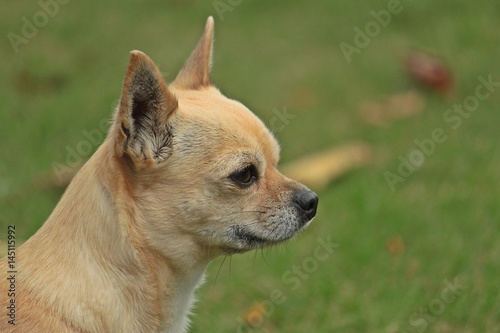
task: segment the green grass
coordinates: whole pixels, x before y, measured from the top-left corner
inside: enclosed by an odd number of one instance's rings
[[[230,97],[241,100],[268,123],[273,118],[273,109],[286,109],[296,117],[277,135],[282,143],[283,161],[354,139],[362,139],[374,145],[375,162],[321,191],[319,213],[313,224],[294,241],[281,247],[218,260],[210,266],[207,284],[201,288],[192,332],[409,332],[500,332],[500,297],[497,279],[500,275],[500,203],[499,94],[497,90],[455,131],[443,119],[444,111],[473,94],[480,75],[500,79],[500,50],[498,40],[500,3],[494,0],[483,0],[481,4],[463,1],[402,1],[403,11],[393,16],[390,24],[348,63],[339,48],[341,42],[353,43],[355,25],[362,28],[372,19],[369,11],[386,9],[387,1],[356,2],[352,1],[244,1],[220,19],[210,1],[191,1],[116,2],[106,1],[87,3],[72,1],[62,7],[41,31],[15,54],[6,35],[10,32],[21,33],[23,15],[30,18],[41,9],[36,2],[6,2],[0,15],[0,101],[0,234],[6,234],[9,223],[17,226],[19,238],[26,239],[38,229],[58,201],[61,193],[37,185],[51,173],[53,162],[66,163],[66,147],[74,148],[85,138],[81,131],[96,129],[100,121],[109,117],[119,95],[130,49],[141,49],[159,64],[167,79],[173,78],[199,37],[206,17],[214,14],[216,23],[214,82]],[[446,59],[453,71],[459,92],[450,101],[428,94],[426,110],[415,118],[395,121],[384,128],[366,126],[358,116],[359,103],[414,88],[402,69],[402,57],[409,46],[428,49]],[[414,140],[429,138],[434,128],[444,128],[448,136],[410,177],[391,191],[385,179],[385,171],[397,172],[399,155],[405,156],[415,148]],[[258,328],[240,327],[240,315],[256,303],[271,300],[274,290],[281,291],[280,303],[266,309]],[[338,246],[329,257],[313,266],[318,237],[331,238]],[[440,300],[447,281],[453,282],[458,276],[465,288],[453,299]],[[395,255],[387,252],[387,242],[397,235],[404,240],[404,251]],[[301,280],[291,269],[306,264],[311,272]],[[289,278],[299,279],[295,291]]]

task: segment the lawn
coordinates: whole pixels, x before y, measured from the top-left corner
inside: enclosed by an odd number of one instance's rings
[[[119,97],[130,50],[143,50],[159,65],[167,80],[172,80],[197,41],[207,16],[214,15],[216,34],[213,79],[226,95],[244,102],[268,124],[283,109],[293,116],[275,132],[281,143],[283,162],[354,140],[362,140],[373,146],[373,162],[320,190],[319,213],[310,227],[290,243],[274,248],[218,260],[211,264],[206,284],[198,291],[199,301],[191,332],[405,332],[500,333],[500,157],[499,140],[500,68],[500,4],[497,0],[467,1],[319,1],[146,1],[114,2],[108,0],[90,3],[72,1],[50,8],[37,2],[4,2],[0,16],[0,102],[0,234],[4,242],[8,225],[16,224],[18,239],[26,239],[42,225],[63,192],[47,185],[55,166],[76,163],[72,153],[102,121],[108,119]],[[424,49],[440,57],[450,67],[456,91],[446,97],[414,85],[405,71],[403,58],[409,49]],[[416,89],[425,101],[424,111],[407,119],[393,119],[381,127],[366,123],[360,115],[360,104]],[[417,166],[402,175],[403,165],[418,150],[421,158]],[[470,111],[459,113],[452,110],[458,106]],[[386,180],[389,174],[398,176],[397,181]],[[340,47],[349,43],[351,54]],[[436,129],[442,132],[437,141],[434,135]],[[79,154],[82,160],[91,153]],[[381,10],[390,14],[381,18]]]

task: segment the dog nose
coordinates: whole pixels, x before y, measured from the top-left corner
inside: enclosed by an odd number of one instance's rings
[[[312,191],[308,190],[301,190],[296,192],[294,198],[294,202],[305,214],[309,221],[311,219],[316,215],[316,213],[319,199],[316,193]]]

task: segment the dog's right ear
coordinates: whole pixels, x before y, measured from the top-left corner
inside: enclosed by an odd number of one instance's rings
[[[148,166],[161,162],[172,154],[172,133],[168,121],[169,117],[178,107],[177,99],[169,90],[159,70],[150,58],[140,51],[132,51],[124,83],[121,99],[114,120],[113,129],[115,154],[119,156],[128,155],[137,168]]]

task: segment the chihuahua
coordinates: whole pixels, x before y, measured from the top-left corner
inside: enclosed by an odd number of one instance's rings
[[[213,18],[209,17],[201,39],[174,81],[168,86],[153,61],[141,51],[132,51],[124,81],[122,94],[106,139],[73,179],[55,209],[41,228],[17,250],[13,275],[6,271],[7,257],[0,261],[2,283],[0,288],[2,315],[0,332],[79,332],[83,333],[122,332],[158,332],[179,333],[187,331],[194,292],[203,280],[208,263],[218,256],[245,252],[286,241],[305,228],[316,214],[318,199],[316,194],[303,185],[278,172],[279,145],[269,130],[249,109],[237,101],[226,98],[212,83],[210,77],[213,37]],[[14,288],[14,297],[6,297]]]

